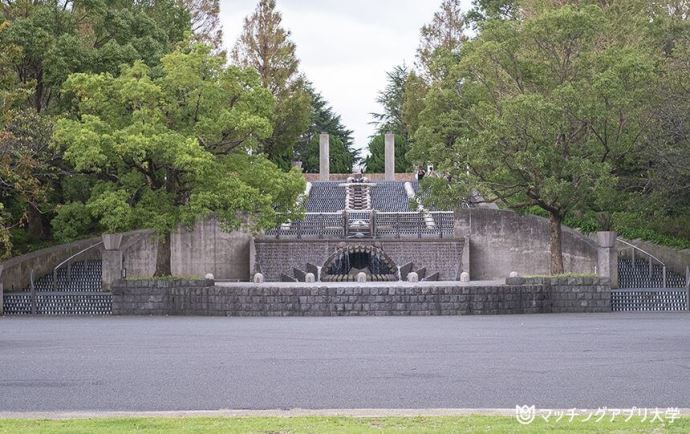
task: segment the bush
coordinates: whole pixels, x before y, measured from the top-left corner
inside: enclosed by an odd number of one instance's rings
[[[83,237],[93,231],[95,225],[92,215],[84,204],[80,202],[73,202],[58,207],[56,217],[52,220],[51,225],[53,229],[54,238],[62,242],[70,242]]]

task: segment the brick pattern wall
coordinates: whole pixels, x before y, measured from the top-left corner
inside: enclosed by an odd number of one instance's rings
[[[208,281],[168,282],[144,281],[117,282],[113,289],[113,315],[191,315],[214,316],[296,316],[431,315],[512,314],[562,312],[610,312],[610,291],[604,282],[581,283],[523,282],[516,284],[481,286],[465,286],[448,282],[421,284],[324,286],[320,284],[295,286],[265,284],[261,285],[250,284],[228,287],[214,286]]]
[[[348,245],[373,245],[379,248],[393,260],[398,267],[413,261],[417,267],[426,267],[428,275],[436,272],[440,273],[440,280],[451,281],[459,280],[462,269],[462,254],[464,243],[463,239],[435,239],[408,239],[375,241],[369,240],[356,240],[344,242],[343,240],[307,240],[259,239],[255,240],[256,254],[255,260],[268,281],[280,281],[280,274],[292,275],[292,268],[305,269],[307,262],[322,267],[326,260],[340,247]]]

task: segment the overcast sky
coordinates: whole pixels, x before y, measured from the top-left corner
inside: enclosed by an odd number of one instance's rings
[[[365,148],[369,137],[374,131],[369,113],[380,111],[375,101],[377,92],[385,86],[385,73],[405,61],[409,66],[413,63],[421,26],[430,21],[442,0],[277,0],[277,5],[283,16],[283,26],[292,32],[292,38],[297,46],[297,54],[301,61],[301,70],[342,117],[344,125],[353,130],[357,148]],[[231,49],[238,37],[245,17],[253,11],[259,0],[221,0],[221,14],[226,48]],[[465,0],[466,9],[472,0]]]

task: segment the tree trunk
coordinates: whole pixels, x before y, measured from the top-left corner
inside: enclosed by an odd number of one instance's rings
[[[562,218],[559,214],[551,212],[549,221],[550,233],[550,269],[551,275],[563,274],[564,272],[562,249],[562,236],[561,224]]]
[[[44,217],[37,209],[30,205],[28,208],[26,216],[27,218],[27,225],[26,223],[27,230],[32,239],[37,240],[42,240],[47,239],[49,234],[48,229],[48,225]]]
[[[170,232],[159,236],[157,251],[156,266],[154,277],[168,276],[172,276],[171,267],[171,251]]]

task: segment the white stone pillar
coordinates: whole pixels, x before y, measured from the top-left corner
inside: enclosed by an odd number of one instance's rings
[[[329,134],[325,133],[320,133],[320,162],[319,181],[330,181],[330,161],[329,148],[330,150],[329,141]]]
[[[385,134],[385,181],[395,181],[395,138],[394,134],[389,132]]]

